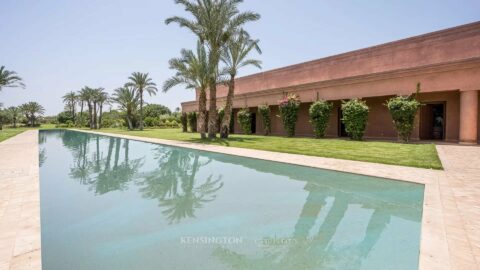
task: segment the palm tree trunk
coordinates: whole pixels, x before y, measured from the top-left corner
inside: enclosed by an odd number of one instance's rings
[[[16,128],[16,116],[14,116],[13,119],[13,127]]]
[[[101,129],[102,127],[102,117],[103,105],[101,102],[99,105],[99,118],[98,125],[98,129]]]
[[[143,90],[140,89],[140,118],[139,129],[142,130],[143,130]]]
[[[231,118],[234,92],[235,84],[235,80],[234,82],[235,77],[231,74],[230,79],[230,80],[228,84],[228,91],[226,103],[224,110],[224,114],[221,125],[220,130],[220,137],[223,138],[228,138]]]
[[[90,129],[93,129],[92,112],[92,106],[91,102],[88,102],[89,118],[89,125]]]
[[[203,89],[200,90],[199,99],[199,107],[198,126],[198,131],[200,134],[202,139],[206,138],[206,112],[206,91]]]
[[[93,105],[93,109],[94,109],[93,113],[93,117],[94,129],[98,129],[97,120],[97,102],[94,102]]]
[[[214,138],[216,137],[217,127],[217,118],[218,114],[216,104],[216,82],[215,78],[211,78],[209,85],[210,100],[209,101],[209,108],[208,129],[208,137],[210,138]]]
[[[78,124],[76,125],[80,124],[80,127],[83,123],[83,108],[84,104],[82,100],[81,105],[81,107],[79,119],[76,124]]]

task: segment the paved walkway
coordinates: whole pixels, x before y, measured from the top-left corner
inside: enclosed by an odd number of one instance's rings
[[[114,134],[114,136],[130,139],[247,157],[297,164],[307,166],[408,181],[425,184],[425,189],[420,258],[420,269],[479,269],[480,249],[480,147],[474,147],[451,145],[442,145],[436,146],[446,171],[423,169],[371,163],[264,151],[157,139]],[[0,269],[41,269],[40,242],[40,219],[39,202],[38,131],[27,131],[0,144]]]
[[[38,151],[38,131],[33,130],[24,132],[14,137],[0,143],[0,270],[35,269],[41,269],[40,213],[39,196],[39,174]]]

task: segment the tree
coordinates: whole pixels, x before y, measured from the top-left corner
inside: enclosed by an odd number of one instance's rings
[[[23,83],[23,79],[17,75],[16,71],[12,71],[6,70],[4,66],[0,66],[0,91],[4,88],[11,87],[9,88],[20,87],[25,88],[25,84]]]
[[[79,92],[77,96],[80,104],[80,111],[79,120],[77,124],[77,125],[82,126],[84,125],[83,111],[84,105],[87,101],[89,99],[88,95],[89,95],[87,87],[83,87]]]
[[[18,126],[16,126],[18,119],[19,115],[21,111],[19,107],[12,106],[7,109],[10,115],[12,123],[13,123],[13,127],[15,128]]]
[[[165,24],[176,23],[181,27],[187,28],[196,35],[201,43],[206,45],[209,49],[208,59],[209,67],[209,95],[210,101],[209,106],[208,129],[208,137],[212,138],[216,137],[217,116],[216,99],[216,90],[218,74],[218,66],[222,49],[229,40],[240,30],[242,26],[248,22],[258,20],[260,15],[253,12],[239,12],[238,5],[243,0],[199,0],[195,1],[183,0],[176,0],[176,3],[184,6],[185,10],[193,16],[193,19],[176,16],[167,19]]]
[[[166,92],[173,87],[181,84],[185,85],[187,89],[196,89],[199,95],[198,100],[199,100],[198,107],[199,117],[198,130],[202,139],[205,138],[206,126],[206,92],[209,82],[209,69],[208,54],[204,46],[198,40],[196,54],[190,50],[182,49],[180,58],[174,58],[169,61],[170,69],[175,70],[176,74],[163,83],[163,92]]]
[[[235,78],[240,68],[251,65],[261,69],[261,61],[253,59],[247,59],[247,57],[252,50],[256,50],[261,55],[261,51],[258,45],[259,40],[252,40],[245,31],[241,31],[233,37],[226,45],[222,53],[221,61],[227,66],[225,68],[230,77],[227,83],[228,91],[223,119],[221,119],[220,136],[222,138],[228,138],[231,118],[235,84]]]
[[[99,108],[98,119],[98,124],[96,128],[100,129],[102,126],[102,121],[103,107],[105,103],[108,103],[109,96],[107,95],[109,94],[104,91],[104,88],[97,88],[96,90],[95,101]]]
[[[81,90],[80,95],[80,99],[87,104],[88,108],[89,120],[89,127],[92,129],[94,129],[94,122],[93,105],[93,101],[95,97],[96,91],[95,93],[95,89],[86,86]]]
[[[78,99],[78,97],[76,93],[72,91],[70,92],[69,92],[62,97],[63,101],[66,105],[66,108],[70,113],[72,117],[74,123],[75,121],[75,111]]]
[[[143,115],[145,118],[148,117],[158,118],[162,115],[169,114],[171,114],[171,112],[169,108],[163,105],[159,104],[148,104],[144,106],[143,111]]]
[[[9,116],[8,118],[8,114],[7,110],[1,109],[0,107],[0,130],[3,130],[3,126],[6,122],[7,123]]]
[[[342,110],[343,116],[342,121],[345,125],[345,130],[350,136],[353,140],[362,140],[367,123],[368,119],[369,108],[366,103],[366,102],[360,99],[354,99],[347,101],[342,101]]]
[[[21,111],[25,114],[29,126],[36,126],[36,121],[38,117],[39,116],[44,114],[45,110],[43,106],[36,102],[27,102],[29,103],[22,104],[20,108],[21,108]]]
[[[152,82],[152,78],[149,78],[149,74],[147,73],[134,72],[129,78],[130,82],[129,81],[128,86],[135,87],[138,92],[139,97],[140,101],[140,118],[139,129],[143,131],[143,94],[145,90],[151,97],[151,95],[155,95],[157,91],[156,84]]]
[[[136,94],[136,90],[133,86],[125,85],[121,87],[114,90],[112,97],[112,101],[118,104],[121,110],[123,110],[126,114],[126,118],[129,130],[133,130],[133,119],[139,103],[139,98]]]

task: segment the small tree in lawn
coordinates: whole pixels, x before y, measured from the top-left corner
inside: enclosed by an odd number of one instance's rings
[[[317,138],[321,138],[325,136],[325,132],[327,127],[331,111],[333,106],[330,102],[323,100],[318,100],[311,105],[309,109],[310,122],[312,123],[314,129],[315,137]]]
[[[300,100],[298,95],[294,94],[290,94],[285,96],[282,100],[279,101],[279,109],[281,118],[288,137],[291,137],[295,135],[295,127],[298,117],[298,112],[300,105]]]
[[[182,128],[182,132],[187,132],[187,122],[188,122],[187,118],[187,114],[186,112],[182,112],[180,117]]]
[[[391,98],[387,101],[386,105],[389,110],[393,120],[393,123],[398,133],[398,136],[405,142],[409,142],[414,125],[415,117],[421,105],[421,104],[416,98],[420,90],[420,83],[417,83],[416,95],[402,96],[398,96]]]
[[[249,135],[252,133],[251,126],[251,114],[248,108],[244,108],[240,110],[239,110],[237,114],[237,120],[243,133]]]
[[[190,127],[191,132],[197,132],[197,113],[195,112],[190,112],[189,114],[188,112],[187,118],[188,122],[188,126]]]
[[[364,100],[357,99],[353,99],[348,101],[342,101],[342,108],[343,116],[342,121],[345,125],[345,130],[353,140],[361,140],[363,137],[365,129],[367,124],[369,109]]]
[[[264,135],[269,135],[271,132],[271,111],[269,106],[267,105],[269,104],[263,104],[258,107],[258,112],[262,119],[264,130]]]

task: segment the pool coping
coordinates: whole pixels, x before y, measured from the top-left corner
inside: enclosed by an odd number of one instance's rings
[[[449,178],[445,171],[374,163],[273,152],[259,150],[200,144],[187,142],[151,138],[94,131],[72,129],[75,131],[185,148],[211,152],[266,160],[311,167],[365,175],[424,184],[425,188],[420,246],[419,269],[477,269],[478,267],[465,226],[457,208],[456,199],[449,184]],[[28,192],[18,193],[21,198],[8,199],[4,202],[0,200],[0,217],[10,209],[12,203],[29,202],[20,209],[27,214],[19,215],[17,222],[6,223],[6,228],[11,231],[7,233],[2,230],[0,219],[0,269],[41,269],[39,179],[38,148],[38,130],[30,130],[19,134],[0,143],[0,157],[7,151],[9,158],[7,162],[0,161],[0,177],[2,171],[14,172],[10,179],[14,186],[17,181],[25,186]],[[6,247],[11,250],[11,257],[4,262],[1,251]],[[5,233],[10,238],[14,235],[14,244],[5,245],[2,237]],[[0,191],[0,199],[5,194],[3,187]],[[15,226],[26,222],[27,226]]]

